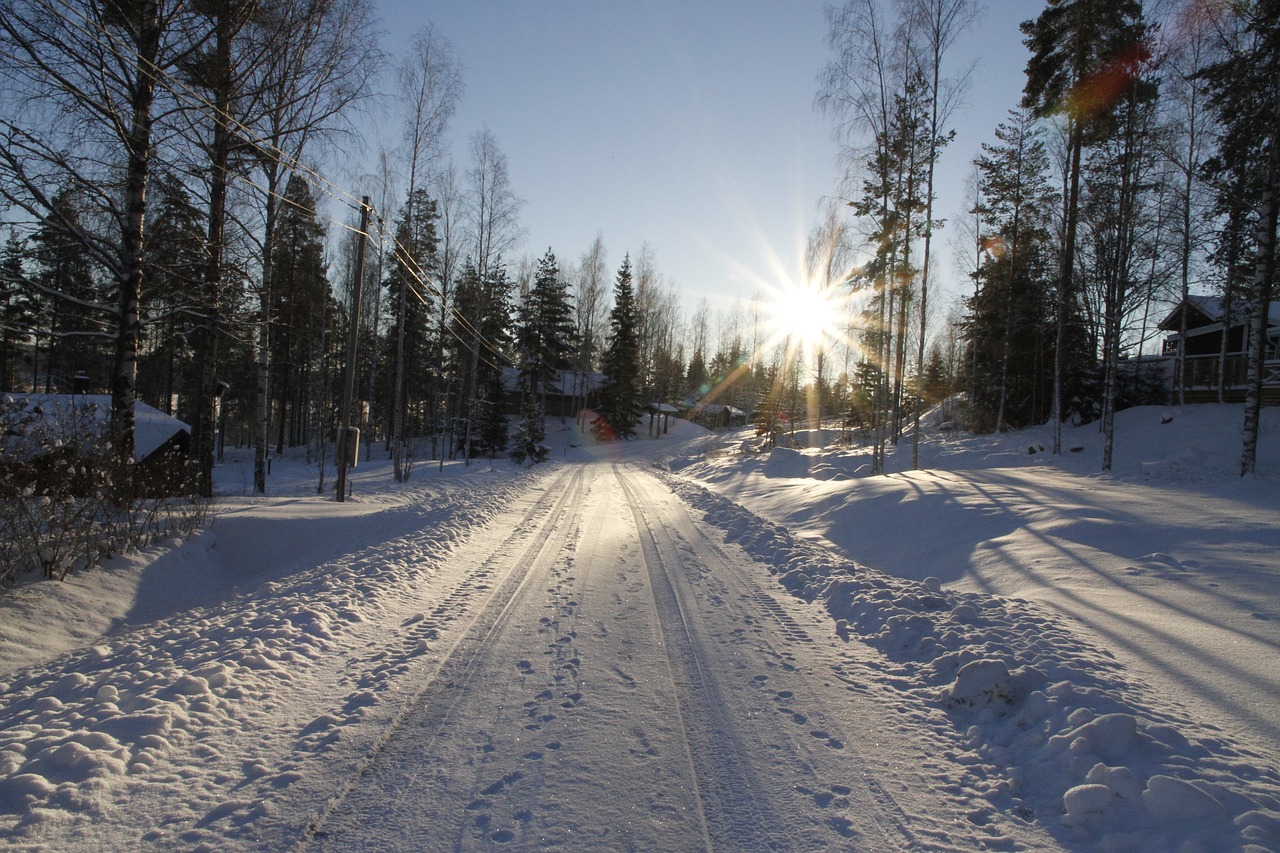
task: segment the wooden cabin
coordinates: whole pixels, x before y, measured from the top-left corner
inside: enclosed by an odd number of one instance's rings
[[[692,408],[688,415],[688,419],[711,429],[741,428],[748,423],[747,413],[742,410],[730,405],[717,403],[699,403]]]
[[[1223,386],[1223,399],[1227,402],[1244,402],[1248,372],[1248,305],[1242,299],[1232,306],[1230,318],[1225,315],[1222,298],[1214,296],[1190,296],[1175,308],[1159,325],[1160,330],[1170,333],[1164,340],[1163,353],[1169,359],[1173,393],[1176,399],[1180,379],[1186,403],[1215,402],[1219,401],[1219,385]],[[1263,405],[1280,405],[1280,300],[1270,303],[1266,335],[1263,392]],[[1176,358],[1181,350],[1185,365],[1182,377],[1177,377]],[[1222,352],[1224,335],[1226,340],[1225,363]],[[1184,316],[1186,332],[1182,333]]]

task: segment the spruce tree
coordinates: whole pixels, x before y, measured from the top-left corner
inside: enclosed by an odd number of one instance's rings
[[[1052,339],[1054,277],[1049,239],[1052,217],[1060,199],[1049,183],[1049,160],[1038,128],[1029,110],[1011,112],[1009,120],[996,128],[997,144],[983,144],[983,153],[977,160],[983,219],[992,229],[983,236],[983,261],[976,274],[979,288],[969,300],[964,332],[971,372],[969,426],[979,432],[1020,427],[1044,421],[1048,415],[1045,405],[1049,400],[1046,365],[1048,341]]]
[[[528,460],[539,462],[545,459],[546,449],[542,444],[545,438],[546,394],[549,388],[568,365],[575,341],[572,306],[554,254],[550,248],[539,262],[535,278],[519,308],[516,335],[521,403],[521,424],[512,456],[521,462]]]
[[[387,337],[388,359],[393,365],[390,418],[388,434],[393,444],[394,475],[397,483],[407,481],[412,467],[412,451],[408,437],[423,425],[414,425],[408,414],[420,408],[419,403],[433,398],[439,373],[431,370],[431,353],[435,350],[431,341],[433,309],[432,284],[439,276],[438,239],[436,228],[438,206],[425,189],[417,188],[410,192],[409,200],[396,227],[395,242],[386,282],[391,314],[396,318],[395,332]]]
[[[521,418],[514,440],[511,455],[516,462],[536,464],[546,460],[548,452],[545,442],[546,435],[544,414],[536,396],[529,394],[522,395]]]
[[[639,344],[637,334],[637,313],[630,260],[627,255],[616,277],[614,291],[614,304],[610,314],[610,334],[602,365],[605,378],[599,393],[598,418],[591,424],[597,437],[605,439],[632,438],[635,433],[636,424],[641,414],[639,394],[640,367]]]
[[[40,286],[42,309],[47,318],[48,352],[42,382],[46,391],[71,392],[73,379],[79,372],[88,376],[92,388],[107,388],[111,362],[109,327],[104,321],[105,294],[95,281],[88,251],[76,235],[83,230],[80,201],[74,192],[64,190],[54,198],[51,213],[42,219],[31,241],[36,268],[32,277]]]
[[[18,390],[17,379],[21,354],[21,344],[27,340],[26,330],[35,322],[35,306],[30,289],[25,279],[24,260],[27,250],[25,241],[19,239],[11,230],[0,259],[0,391]]]
[[[511,281],[501,260],[493,264],[483,277],[473,262],[469,259],[465,265],[456,290],[454,320],[450,327],[450,371],[457,383],[456,397],[460,402],[459,431],[454,436],[455,446],[467,459],[483,455],[496,456],[505,451],[508,441],[507,430],[506,393],[503,381],[503,366],[509,362],[512,315],[510,301]]]
[[[148,204],[155,206],[155,216],[149,220],[142,261],[143,299],[146,320],[137,381],[137,396],[168,414],[174,414],[176,398],[188,392],[183,383],[191,375],[193,354],[190,344],[193,326],[199,322],[200,312],[191,310],[191,283],[200,279],[205,258],[205,231],[202,214],[183,185],[174,175],[161,174],[156,177]]]
[[[325,229],[317,215],[315,198],[308,183],[296,174],[288,181],[277,227],[272,260],[272,316],[277,326],[271,338],[277,421],[276,452],[281,454],[285,446],[296,446],[308,442],[307,414],[314,407],[312,374],[318,369],[318,342],[324,338],[326,320],[334,315],[325,254]]]

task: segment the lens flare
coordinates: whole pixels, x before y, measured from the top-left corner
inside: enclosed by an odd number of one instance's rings
[[[767,320],[770,338],[780,342],[785,341],[789,348],[798,347],[807,353],[828,347],[841,338],[841,327],[845,323],[847,312],[846,298],[837,287],[825,287],[804,281],[787,283],[773,293],[774,300],[769,307],[770,316]]]

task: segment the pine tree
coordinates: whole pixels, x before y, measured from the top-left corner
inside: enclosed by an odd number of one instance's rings
[[[871,411],[874,432],[873,471],[882,472],[887,441],[898,437],[904,381],[908,308],[913,298],[913,284],[918,271],[912,258],[913,242],[925,225],[920,219],[926,206],[923,194],[927,185],[928,118],[924,82],[918,72],[907,75],[901,90],[887,101],[884,127],[876,133],[875,147],[865,160],[866,171],[861,196],[852,203],[857,215],[869,222],[875,253],[864,270],[877,292],[871,302],[863,345],[880,363],[879,377],[884,380]]]
[[[639,342],[637,336],[637,314],[630,259],[627,255],[616,277],[614,291],[614,303],[610,315],[610,335],[602,363],[605,378],[599,393],[598,418],[591,424],[597,437],[611,439],[628,439],[634,436],[637,422],[641,414],[639,394],[640,370]]]
[[[1065,384],[1068,375],[1067,353],[1073,329],[1078,329],[1078,291],[1074,279],[1083,149],[1105,132],[1110,110],[1126,81],[1115,73],[1116,63],[1128,60],[1140,49],[1145,31],[1140,0],[1048,0],[1048,5],[1036,20],[1022,23],[1022,32],[1033,57],[1028,61],[1023,106],[1032,109],[1038,117],[1060,116],[1067,122],[1066,185],[1064,244],[1060,257],[1053,396],[1053,453],[1061,453],[1061,426],[1068,400]]]

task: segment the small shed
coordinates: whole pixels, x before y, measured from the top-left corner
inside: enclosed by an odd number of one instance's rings
[[[651,437],[656,435],[667,434],[669,430],[669,422],[671,418],[679,415],[680,411],[676,406],[665,403],[650,403],[645,405],[644,409],[649,415],[648,433]],[[655,424],[659,425],[655,431]]]
[[[726,428],[741,427],[747,425],[747,412],[730,405],[717,403],[706,403],[695,406],[690,413],[690,419],[709,428]]]

